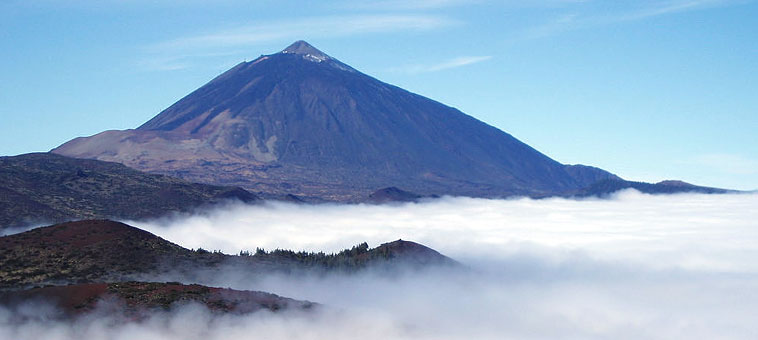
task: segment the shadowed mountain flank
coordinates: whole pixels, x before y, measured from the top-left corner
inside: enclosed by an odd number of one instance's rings
[[[435,195],[429,196],[424,196],[414,193],[406,191],[396,187],[389,187],[387,188],[383,188],[376,191],[369,195],[366,201],[367,203],[381,204],[393,202],[417,202],[422,199],[427,198],[436,198],[440,197]]]
[[[188,211],[201,205],[218,203],[229,200],[252,202],[258,200],[257,196],[240,188],[191,183],[177,178],[140,172],[118,163],[84,159],[76,159],[49,153],[34,153],[8,157],[0,157],[0,228],[23,226],[36,223],[50,223],[89,218],[143,219],[161,216],[173,212]]]
[[[380,81],[358,71],[301,40],[280,52],[237,65],[177,102],[135,130],[107,131],[93,136],[74,139],[53,150],[57,154],[119,162],[141,170],[181,177],[192,181],[235,186],[276,195],[293,194],[303,198],[337,201],[361,201],[378,189],[395,186],[422,195],[459,195],[485,197],[516,195],[548,195],[584,188],[598,181],[618,177],[600,169],[584,166],[566,166],[553,160],[506,133],[446,105]]]

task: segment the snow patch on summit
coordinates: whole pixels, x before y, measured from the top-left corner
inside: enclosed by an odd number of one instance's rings
[[[325,56],[320,56],[311,54],[307,54],[303,56],[304,59],[315,62],[322,62],[328,59],[330,59],[329,58]]]

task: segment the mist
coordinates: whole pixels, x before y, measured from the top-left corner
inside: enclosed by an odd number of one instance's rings
[[[621,261],[662,268],[680,267],[698,270],[758,270],[758,246],[758,194],[707,195],[701,194],[649,195],[628,189],[607,200],[529,199],[496,200],[448,197],[424,202],[389,205],[300,205],[284,203],[269,203],[259,206],[233,205],[191,216],[145,222],[131,221],[126,222],[186,247],[219,250],[232,254],[261,247],[269,250],[277,248],[329,252],[338,251],[365,241],[374,247],[382,243],[402,239],[421,243],[456,259],[476,262],[481,260],[506,259],[521,256],[536,256],[549,261],[563,261],[571,257],[583,256],[602,261]]]
[[[261,290],[323,304],[313,313],[260,312],[249,315],[215,315],[198,306],[188,305],[169,313],[158,313],[142,322],[117,322],[107,317],[89,317],[67,322],[41,317],[50,313],[44,305],[25,306],[24,311],[0,309],[0,339],[78,339],[82,338],[141,339],[224,339],[247,338],[284,339],[472,339],[584,339],[601,338],[628,339],[715,338],[754,339],[758,331],[754,318],[758,313],[758,194],[650,196],[627,190],[608,200],[532,199],[493,200],[449,197],[417,203],[378,206],[368,205],[301,205],[270,203],[259,206],[231,205],[190,216],[127,223],[147,230],[183,246],[235,253],[257,247],[334,252],[367,240],[372,247],[400,238],[421,243],[461,262],[464,268],[435,268],[393,275],[368,270],[357,274],[310,275],[253,275],[233,268],[199,279],[197,283],[239,289]],[[19,313],[31,316],[19,322]]]

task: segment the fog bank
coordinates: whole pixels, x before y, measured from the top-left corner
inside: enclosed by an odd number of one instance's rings
[[[231,254],[246,250],[282,248],[317,251],[338,251],[364,241],[373,247],[399,238],[418,242],[458,259],[493,259],[531,254],[562,259],[567,255],[584,256],[605,261],[632,261],[654,266],[729,271],[756,271],[758,254],[758,194],[724,195],[685,194],[662,196],[643,195],[635,191],[624,191],[609,200],[529,199],[495,200],[464,198],[444,198],[427,202],[396,205],[298,205],[283,203],[271,203],[261,206],[236,205],[181,219],[165,219],[148,222],[128,222],[188,248],[218,249]]]
[[[351,205],[298,205],[271,203],[261,206],[230,206],[184,218],[131,223],[186,247],[222,250],[231,253],[257,247],[336,251],[367,240],[371,246],[400,238],[420,242],[464,263],[468,270],[432,269],[393,277],[369,271],[360,274],[316,276],[258,275],[232,270],[199,279],[198,283],[238,289],[264,290],[289,297],[322,303],[325,307],[314,313],[259,313],[243,316],[215,316],[194,305],[169,313],[159,313],[146,321],[125,323],[94,317],[72,322],[52,321],[38,317],[19,322],[13,318],[19,312],[0,309],[0,339],[294,339],[664,339],[754,339],[758,333],[755,317],[758,313],[758,195],[692,195],[650,196],[627,190],[610,200],[523,199],[503,200],[452,198],[389,206]],[[43,316],[43,307],[33,304],[24,313]]]

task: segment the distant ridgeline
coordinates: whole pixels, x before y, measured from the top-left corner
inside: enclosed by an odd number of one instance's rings
[[[76,159],[49,153],[34,153],[10,157],[0,157],[0,229],[91,218],[141,219],[157,217],[176,212],[187,212],[200,206],[235,200],[247,203],[259,201],[257,196],[240,188],[191,183],[181,179],[141,172],[117,163],[83,159]]]
[[[278,249],[268,252],[259,247],[253,255],[244,251],[240,251],[240,256],[255,256],[263,261],[282,260],[296,264],[301,268],[317,268],[330,270],[351,271],[364,268],[370,265],[392,262],[392,265],[397,265],[399,261],[406,265],[418,266],[433,265],[455,265],[454,261],[425,246],[409,241],[399,240],[383,244],[371,250],[366,242],[345,250],[332,254],[286,250]]]

